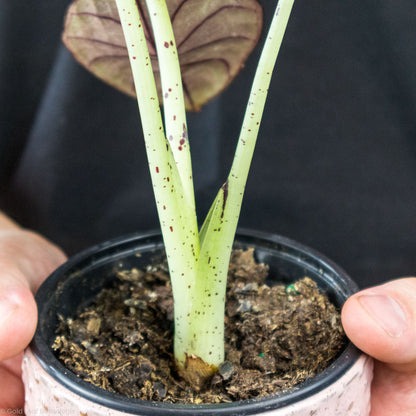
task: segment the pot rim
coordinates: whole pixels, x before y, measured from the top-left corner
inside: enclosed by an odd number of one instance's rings
[[[62,365],[53,353],[41,334],[38,326],[30,347],[42,368],[57,381],[72,392],[100,405],[131,414],[159,416],[177,415],[191,416],[196,412],[200,415],[250,415],[287,406],[296,402],[306,399],[329,386],[349,370],[362,354],[350,341],[343,351],[333,363],[324,370],[312,378],[303,382],[291,389],[259,398],[218,404],[173,404],[133,399],[101,389],[81,379]],[[151,231],[147,233],[134,233],[110,240],[87,249],[74,256],[52,273],[43,284],[36,295],[36,301],[38,305],[38,320],[44,315],[50,291],[56,289],[61,276],[80,264],[82,269],[98,262],[102,256],[116,255],[121,253],[126,254],[134,249],[140,243],[144,243],[144,248],[163,248],[160,231]],[[270,246],[287,250],[287,256],[293,258],[293,251],[300,255],[296,262],[308,264],[310,270],[314,268],[331,282],[340,281],[344,289],[342,294],[345,299],[357,291],[358,287],[342,268],[317,251],[286,237],[271,233],[240,228],[237,232],[236,241],[243,243],[248,239],[252,245],[257,241]]]

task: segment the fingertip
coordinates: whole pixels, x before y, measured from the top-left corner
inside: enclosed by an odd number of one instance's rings
[[[37,321],[37,307],[32,293],[28,287],[15,287],[0,291],[0,361],[15,356],[24,349],[28,345],[32,338],[36,329]]]
[[[374,357],[374,353],[378,351],[377,340],[380,336],[384,336],[378,329],[374,327],[374,322],[363,309],[358,299],[358,295],[354,295],[347,300],[344,305],[341,312],[342,323],[347,336],[358,348]]]

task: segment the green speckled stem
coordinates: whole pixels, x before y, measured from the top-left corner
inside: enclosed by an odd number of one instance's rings
[[[199,240],[192,186],[189,186],[189,179],[185,180],[185,187],[179,169],[185,174],[185,178],[190,176],[190,157],[177,160],[178,151],[174,153],[164,131],[152,68],[139,13],[135,0],[116,0],[128,51],[137,94],[151,177],[167,256],[175,303],[175,355],[179,364],[185,360],[184,345],[188,345],[189,331],[189,309],[191,302],[191,289],[194,285],[199,249]],[[162,17],[166,7],[165,1],[148,1],[153,13],[161,14],[153,24],[159,26],[170,26],[170,20]],[[164,53],[160,58],[160,66],[169,70],[177,64],[177,57]],[[172,70],[163,87],[169,89],[171,83],[180,85],[180,75],[178,71]],[[172,105],[168,105],[167,114],[177,114],[181,124],[185,123],[183,105],[179,104],[177,113]],[[178,130],[178,123],[167,123],[167,127],[173,132]],[[162,49],[176,49],[169,39],[169,48],[162,47]],[[188,146],[184,146],[183,154],[189,153]],[[166,28],[162,31],[162,36],[168,36]],[[174,73],[179,79],[175,80]]]
[[[230,173],[226,183],[220,189],[200,232],[201,250],[198,266],[197,278],[204,279],[197,286],[199,291],[195,297],[199,299],[192,311],[192,332],[201,355],[206,360],[208,356],[214,363],[221,362],[222,357],[220,349],[216,347],[223,338],[223,321],[219,316],[224,313],[224,302],[229,261],[238,221],[245,187],[258,133],[270,81],[294,0],[280,0],[276,10],[258,66],[255,76],[240,136]],[[198,328],[203,325],[205,330],[198,333]]]

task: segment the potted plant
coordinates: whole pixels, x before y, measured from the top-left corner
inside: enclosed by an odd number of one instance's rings
[[[174,305],[174,355],[177,372],[198,390],[216,374],[225,360],[224,343],[224,306],[228,269],[244,190],[270,80],[294,0],[279,0],[257,69],[233,163],[227,180],[220,189],[200,230],[196,216],[188,135],[186,123],[184,91],[175,40],[167,4],[162,0],[146,0],[147,12],[134,0],[115,0],[127,47],[139,106],[148,159],[171,281]],[[364,415],[368,413],[371,361],[348,345],[332,365],[312,379],[287,392],[253,401],[243,401],[232,404],[175,406],[134,400],[106,392],[101,395],[96,387],[87,385],[61,366],[51,352],[51,335],[56,329],[58,316],[73,316],[70,299],[79,299],[79,303],[87,303],[114,271],[115,264],[133,268],[144,267],[162,248],[161,238],[152,235],[140,238],[136,236],[102,245],[77,256],[57,271],[39,291],[40,322],[34,343],[24,359],[24,376],[27,393],[26,413],[51,412],[61,414],[192,414],[249,414],[274,412],[279,415],[300,414],[344,414],[348,412]],[[333,296],[339,308],[355,288],[345,273],[312,251],[285,239],[254,234],[249,242],[245,233],[236,241],[245,248],[254,246],[257,258],[268,262],[273,271],[289,284],[294,277],[311,274],[321,288]],[[164,124],[161,115],[156,84],[146,39],[149,29],[143,22],[144,12],[151,21],[157,53],[164,109]],[[97,2],[105,7],[114,8],[113,2]],[[191,2],[175,3],[178,8]],[[48,291],[53,288],[57,290],[54,296]],[[83,16],[90,16],[92,12],[84,11]],[[87,291],[78,293],[80,287]]]

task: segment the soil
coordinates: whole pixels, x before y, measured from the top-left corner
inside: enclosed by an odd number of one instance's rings
[[[252,250],[244,251],[238,250],[233,253],[229,271],[225,318],[226,330],[226,359],[205,389],[197,391],[180,378],[174,368],[172,347],[173,327],[173,306],[170,283],[165,267],[153,268],[143,271],[135,269],[119,272],[113,288],[102,290],[93,305],[82,311],[73,319],[62,319],[53,347],[63,364],[80,377],[104,389],[138,399],[176,403],[218,403],[255,398],[288,389],[322,371],[336,358],[346,341],[341,324],[339,312],[324,293],[320,293],[315,282],[306,277],[288,286],[268,284],[268,266],[255,263]]]

